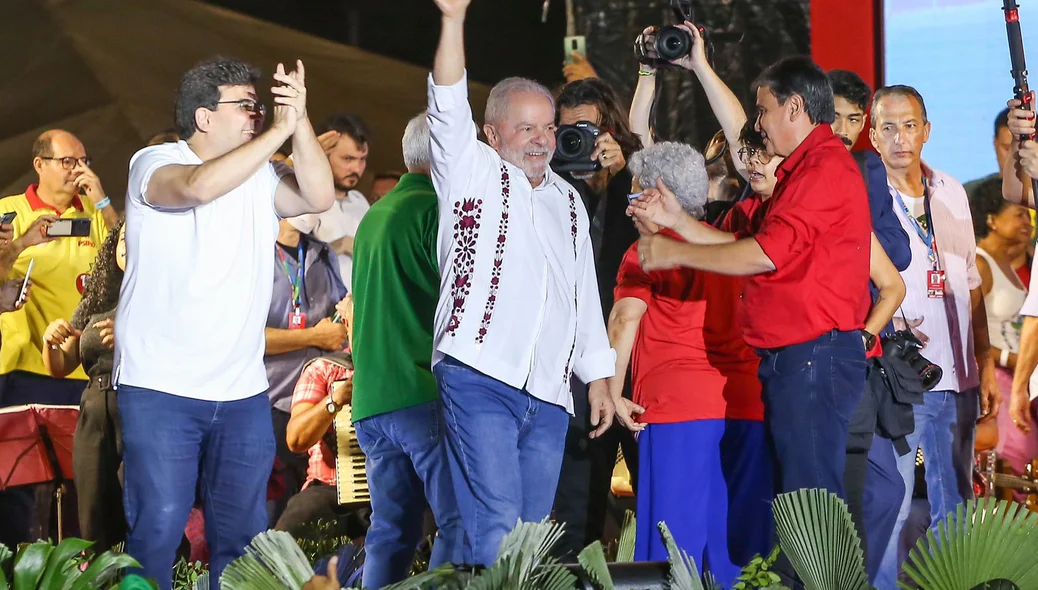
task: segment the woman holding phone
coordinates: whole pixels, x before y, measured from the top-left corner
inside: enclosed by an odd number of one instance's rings
[[[70,321],[59,319],[52,322],[44,333],[43,363],[52,377],[61,378],[71,374],[81,363],[90,380],[82,395],[73,448],[74,483],[77,491],[81,537],[95,542],[94,550],[102,552],[125,539],[126,531],[120,476],[122,449],[119,414],[111,378],[114,362],[114,318],[126,261],[125,233],[121,221],[108,235],[100,248],[82,298]]]

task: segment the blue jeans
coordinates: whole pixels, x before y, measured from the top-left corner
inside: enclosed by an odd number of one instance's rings
[[[639,485],[637,508],[636,561],[666,561],[668,555],[657,527],[659,522],[666,522],[679,546],[693,558],[701,569],[706,568],[723,584],[730,584],[755,555],[767,555],[772,548],[773,525],[771,503],[774,496],[771,458],[762,421],[712,419],[650,425],[638,436]]]
[[[859,332],[841,332],[834,330],[813,340],[775,350],[759,351],[761,358],[759,371],[765,408],[765,420],[774,448],[780,493],[806,488],[822,488],[844,498],[844,476],[849,420],[861,400],[865,388],[866,370],[864,346]]]
[[[882,566],[882,561],[888,541],[896,528],[900,507],[905,498],[905,485],[900,473],[896,453],[892,440],[876,435],[868,452],[868,463],[863,496],[863,513],[865,524],[865,540],[868,548],[866,566],[870,581],[875,581]]]
[[[896,590],[898,570],[906,555],[900,548],[900,538],[909,514],[915,481],[915,449],[922,447],[925,464],[925,476],[931,515],[931,528],[936,528],[959,503],[973,498],[972,481],[973,451],[976,421],[979,415],[979,390],[973,389],[962,393],[951,391],[932,391],[925,394],[923,404],[915,407],[915,431],[906,439],[913,452],[898,459],[898,469],[905,484],[906,492],[900,507],[896,526],[886,546],[876,585],[879,590]]]
[[[370,417],[354,423],[358,441],[365,455],[366,471],[371,497],[371,523],[366,535],[363,586],[367,588],[380,588],[403,580],[408,576],[416,548],[421,541],[423,518],[426,502],[431,508],[439,530],[430,561],[430,570],[448,562],[461,565],[468,556],[460,514],[451,479],[444,440],[444,425],[440,405],[437,401]]]
[[[562,407],[536,399],[523,390],[513,388],[447,356],[434,367],[444,406],[450,467],[466,534],[472,550],[470,564],[490,565],[496,559],[502,540],[515,526],[518,520],[539,522],[549,515],[555,496],[564,450],[569,417]]]
[[[211,583],[218,589],[220,576],[227,565],[242,555],[253,537],[267,528],[266,485],[272,469],[275,447],[267,393],[232,402],[208,402],[120,384],[117,390],[124,444],[124,506],[129,530],[126,551],[141,563],[143,575],[157,580],[160,590],[171,589],[173,560],[199,488],[204,507],[205,531],[210,554]]]

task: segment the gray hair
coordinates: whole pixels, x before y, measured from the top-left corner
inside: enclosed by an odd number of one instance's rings
[[[685,211],[697,219],[703,219],[709,190],[709,183],[703,155],[692,147],[686,144],[674,142],[661,142],[645,148],[633,154],[628,164],[628,168],[642,188],[654,188],[658,179],[662,179],[664,185],[674,193]]]
[[[514,93],[534,93],[543,95],[550,101],[554,111],[555,101],[553,96],[547,88],[538,82],[529,79],[518,77],[509,77],[498,82],[491,90],[487,100],[484,119],[486,123],[493,124],[498,123],[506,119],[509,100]]]
[[[427,111],[424,111],[411,119],[406,126],[402,139],[403,160],[409,171],[413,169],[428,169],[430,165],[430,159],[431,139],[427,116]]]

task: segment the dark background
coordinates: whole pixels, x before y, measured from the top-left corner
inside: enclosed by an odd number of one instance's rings
[[[427,68],[431,66],[439,30],[439,11],[432,0],[363,1],[359,0],[296,0],[290,5],[283,0],[207,0],[207,2]],[[563,83],[561,70],[566,22],[565,0],[551,0],[547,23],[541,23],[542,0],[472,0],[466,23],[467,56],[471,80],[492,84],[506,76],[518,75],[533,78],[553,88]],[[693,2],[696,20],[715,33],[715,68],[748,108],[754,103],[749,91],[753,79],[764,67],[786,55],[810,53],[809,0],[702,0]],[[675,17],[666,0],[574,0],[576,34],[586,35],[589,58],[601,76],[619,91],[625,103],[629,102],[636,77],[637,66],[632,53],[632,40],[648,25],[674,23]],[[683,72],[663,72],[659,77],[659,99],[655,129],[661,138],[685,141],[702,148],[719,127],[693,75]]]

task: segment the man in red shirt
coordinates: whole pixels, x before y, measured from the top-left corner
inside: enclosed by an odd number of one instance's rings
[[[751,196],[739,204],[746,222],[732,233],[708,228],[685,214],[672,227],[688,244],[658,235],[641,238],[638,248],[641,265],[647,270],[685,267],[747,278],[738,312],[746,342],[758,350],[768,429],[778,463],[780,492],[819,487],[844,497],[843,479],[848,420],[863,395],[865,383],[864,321],[869,305],[870,210],[865,186],[856,164],[830,127],[835,115],[832,89],[824,72],[806,56],[783,59],[763,72],[754,85],[757,97],[756,129],[762,134],[769,155],[785,157],[776,174],[778,182],[772,197],[765,202]],[[641,199],[649,203],[657,194]]]
[[[610,392],[618,409],[631,403],[621,397],[628,365],[631,361],[634,406],[621,414],[640,413],[639,436],[636,561],[666,560],[668,553],[654,530],[656,522],[666,521],[679,546],[700,564],[707,563],[712,574],[722,582],[732,581],[752,558],[771,549],[773,480],[770,456],[763,425],[764,411],[757,374],[759,358],[745,342],[735,320],[737,303],[744,282],[741,278],[684,268],[647,272],[639,266],[637,244],[630,246],[621,264],[608,329],[610,342],[617,354],[616,376],[609,380]],[[634,154],[629,165],[634,177],[632,191],[663,184],[672,190],[685,213],[698,220],[704,218],[708,187],[704,157],[688,145],[664,141]],[[658,232],[676,238],[677,234],[636,216],[635,223],[643,237]]]

